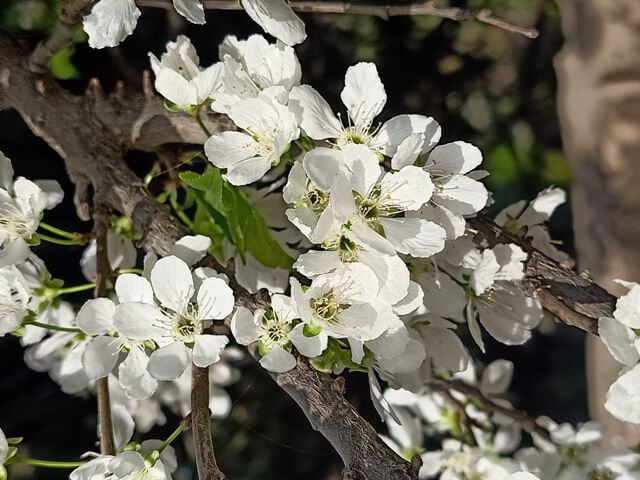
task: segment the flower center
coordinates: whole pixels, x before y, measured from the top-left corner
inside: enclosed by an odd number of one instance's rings
[[[252,136],[253,142],[254,140],[253,147],[255,151],[257,156],[262,157],[270,157],[274,150],[274,139],[277,131],[256,132],[250,130],[249,132]]]
[[[6,203],[0,211],[0,230],[4,230],[11,241],[18,238],[29,238],[33,232],[29,225],[29,219],[14,205]]]
[[[172,327],[171,334],[176,341],[181,341],[185,343],[191,343],[195,341],[196,337],[202,333],[203,329],[203,325],[198,315],[197,305],[190,305],[184,313],[173,315],[172,322]]]
[[[345,236],[341,235],[338,241],[338,250],[340,257],[341,261],[345,263],[350,263],[357,262],[358,259],[357,252],[358,249],[357,244]]]
[[[263,333],[261,339],[267,350],[271,350],[273,347],[278,346],[284,347],[289,341],[289,335],[293,327],[290,323],[282,322],[275,317],[268,317],[266,314],[263,318]]]
[[[328,203],[329,199],[329,192],[322,190],[313,188],[307,191],[303,201],[312,209],[315,214],[320,215],[325,209]]]
[[[350,304],[341,304],[335,293],[328,293],[322,297],[310,300],[310,305],[316,317],[320,320],[330,324],[337,324],[338,322],[337,315],[345,309],[349,308]]]

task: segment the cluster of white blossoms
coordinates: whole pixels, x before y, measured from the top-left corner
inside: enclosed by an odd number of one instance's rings
[[[93,7],[91,11],[83,20],[83,27],[89,38],[89,45],[94,48],[115,47],[134,32],[141,13],[136,4],[135,0],[99,0]],[[301,19],[297,17],[289,5],[287,0],[243,0],[240,5],[252,19],[262,27],[264,31],[277,38],[288,45],[295,45],[304,41],[306,37],[305,26]],[[196,24],[206,24],[205,14],[203,5],[200,0],[173,0],[173,6],[180,15],[190,22]]]
[[[346,370],[367,372],[373,404],[388,426],[387,444],[408,460],[418,454],[424,462],[419,477],[447,480],[640,480],[640,454],[628,450],[606,451],[597,446],[601,432],[590,422],[577,429],[538,418],[548,438],[532,433],[533,447],[521,449],[522,429],[503,396],[512,380],[513,364],[502,359],[487,365],[479,379],[463,338],[467,332],[483,353],[487,334],[505,345],[521,345],[530,339],[543,314],[540,302],[523,294],[516,284],[524,278],[527,255],[518,245],[502,243],[480,249],[466,221],[489,205],[480,149],[462,140],[441,144],[441,127],[432,117],[404,113],[379,123],[387,98],[375,64],[362,62],[348,68],[340,96],[346,112],[337,114],[315,88],[304,84],[294,45],[305,39],[304,26],[284,0],[243,0],[242,7],[278,41],[272,44],[259,34],[244,40],[229,35],[219,47],[219,61],[205,68],[187,36],[170,43],[160,58],[149,53],[156,86],[168,110],[188,113],[207,131],[200,114],[209,110],[226,115],[238,128],[209,135],[203,149],[208,161],[204,174],[188,172],[199,179],[213,172],[221,198],[207,205],[216,234],[183,236],[164,258],[147,252],[141,269],[137,269],[138,252],[131,240],[116,229],[107,235],[108,258],[114,277],[107,295],[86,301],[77,311],[60,296],[94,288],[94,284],[64,288],[29,249],[42,239],[63,244],[87,243],[80,266],[89,281],[96,280],[96,241],[42,223],[42,211],[59,203],[63,195],[56,182],[15,179],[9,160],[0,153],[0,336],[15,334],[26,348],[25,361],[34,370],[46,372],[69,394],[94,389],[96,379],[105,379],[110,386],[116,455],[95,455],[71,474],[71,480],[170,479],[177,466],[170,439],[130,443],[134,430],[143,433],[166,421],[164,406],[182,417],[190,412],[191,370],[197,367],[209,367],[211,414],[222,417],[229,413],[232,403],[223,388],[238,380],[239,372],[233,365],[243,356],[239,346],[257,345],[262,367],[274,373],[288,372],[305,359],[317,370],[337,374]],[[600,336],[625,369],[610,390],[605,407],[620,419],[640,424],[640,285],[623,283],[630,291],[619,300],[613,318],[600,318]],[[564,190],[549,187],[530,203],[519,202],[500,212],[495,221],[510,233],[529,236],[534,247],[558,261],[567,258],[552,242],[544,224],[565,199]],[[140,14],[133,0],[100,0],[83,22],[92,47],[114,46],[131,33]],[[233,230],[259,223],[272,238],[250,239],[280,248],[290,263],[273,269],[259,260],[260,250],[239,247],[224,214],[227,203],[246,201]],[[198,264],[209,252],[224,262],[234,259],[237,284],[253,293],[266,288],[272,297],[268,307],[251,309],[237,305],[228,276]],[[199,0],[174,0],[175,9],[192,23],[204,23],[204,9]],[[6,477],[2,464],[17,453],[0,430],[0,480]],[[442,449],[425,451],[425,435],[442,441]],[[187,199],[199,198],[181,175]],[[184,211],[176,212],[195,233],[199,233]],[[454,388],[457,381],[473,389],[464,394]],[[36,231],[40,227],[64,238],[55,238]]]

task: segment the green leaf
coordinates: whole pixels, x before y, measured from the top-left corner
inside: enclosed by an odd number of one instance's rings
[[[212,169],[201,175],[195,172],[189,171],[181,172],[180,177],[181,181],[193,190],[195,201],[199,209],[204,209],[213,220],[224,232],[231,243],[235,245],[237,251],[243,261],[245,260],[244,253],[249,252],[259,262],[265,266],[272,268],[282,268],[289,269],[293,262],[292,258],[286,253],[273,237],[262,215],[249,203],[245,194],[241,189],[226,182],[218,169]]]
[[[72,51],[69,47],[65,47],[56,53],[51,59],[49,65],[52,74],[57,78],[62,80],[75,79],[80,77],[79,71],[71,61]]]

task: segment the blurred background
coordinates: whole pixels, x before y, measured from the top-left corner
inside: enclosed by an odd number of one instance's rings
[[[553,60],[563,45],[561,18],[556,2],[544,0],[473,0],[448,3],[470,9],[491,8],[496,17],[540,30],[535,41],[477,22],[458,23],[433,17],[397,17],[387,21],[368,16],[304,14],[309,39],[296,49],[302,65],[303,81],[316,87],[337,109],[347,66],[359,61],[375,61],[389,98],[380,121],[400,113],[422,113],[435,117],[443,127],[443,142],[461,139],[477,144],[485,154],[482,167],[491,173],[485,181],[494,196],[493,214],[518,199],[532,200],[541,189],[553,184],[571,191],[573,175],[570,161],[563,152],[557,104],[558,87]],[[296,479],[340,479],[341,462],[324,439],[312,431],[304,415],[249,358],[236,364],[243,372],[242,380],[228,389],[234,404],[230,417],[214,422],[214,440],[219,462],[230,478],[245,480]],[[67,396],[46,375],[29,370],[22,361],[23,350],[15,337],[0,338],[0,425],[9,436],[26,435],[24,445],[33,457],[71,459],[95,447],[96,429],[95,401],[91,395]],[[144,7],[135,33],[116,49],[91,50],[82,31],[78,31],[73,47],[60,52],[51,63],[52,72],[67,89],[82,95],[91,77],[98,77],[108,92],[120,79],[127,89],[141,90],[142,71],[149,68],[147,52],[162,53],[165,43],[183,32],[191,38],[205,66],[217,60],[217,46],[227,33],[245,37],[260,30],[243,12],[208,11],[206,26],[192,26],[174,12]],[[588,419],[584,336],[579,330],[556,325],[548,318],[530,342],[518,348],[489,343],[486,356],[474,351],[476,359],[485,364],[496,358],[508,358],[515,363],[514,383],[509,397],[517,407],[561,421],[579,422]],[[16,174],[36,178],[57,178],[68,193],[63,205],[45,215],[46,222],[71,230],[87,231],[91,226],[77,220],[71,199],[72,190],[59,157],[43,141],[33,135],[15,111],[0,112],[0,148],[14,163]],[[3,33],[35,43],[54,27],[59,2],[48,0],[0,0],[0,28]],[[55,277],[63,278],[71,285],[83,282],[78,264],[82,249],[42,246],[36,249]],[[365,375],[349,375],[346,395],[373,424],[383,429],[371,406]],[[562,248],[575,257],[571,208],[565,204],[555,213],[550,226],[553,238],[562,241]],[[64,471],[13,469],[11,478],[66,479]],[[170,415],[167,426],[152,429],[151,437],[162,438],[172,431],[179,419]],[[185,480],[195,478],[188,461],[175,477]],[[184,459],[189,443],[175,442]],[[86,299],[80,294],[70,299],[80,304]]]

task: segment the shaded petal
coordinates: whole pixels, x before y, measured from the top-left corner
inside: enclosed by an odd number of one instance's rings
[[[231,321],[231,330],[236,341],[242,345],[248,345],[256,341],[260,338],[261,334],[260,330],[254,321],[254,315],[249,310],[244,307],[237,307]]]
[[[443,250],[446,236],[446,232],[443,228],[436,224],[423,219],[411,218],[397,218],[392,219],[381,219],[380,222],[384,229],[385,236],[398,252],[411,255],[415,257],[427,258]]]
[[[116,338],[108,336],[98,336],[89,341],[82,356],[82,365],[88,377],[94,379],[105,377],[113,370],[119,358],[121,342]]]
[[[423,134],[425,138],[422,153],[427,151],[437,144],[441,136],[441,129],[439,125],[433,118],[422,115],[412,114],[404,114],[393,117],[383,124],[374,140],[374,146],[380,149],[382,153],[388,156],[393,156],[396,152],[399,145],[408,137],[414,134]]]
[[[155,351],[150,355],[147,369],[150,374],[158,380],[173,380],[179,377],[184,371],[190,360],[187,347],[181,341],[175,341]]]
[[[156,380],[151,376],[147,370],[149,359],[143,351],[137,348],[132,348],[126,358],[118,367],[118,376],[121,387],[125,390],[125,393],[128,397],[139,400],[150,397],[156,390],[158,385]]]
[[[120,304],[116,306],[114,314],[114,325],[120,334],[128,338],[138,340],[160,339],[167,334],[166,330],[158,325],[158,321],[163,318],[162,312],[156,307],[150,304],[129,302],[131,303]]]
[[[326,333],[322,332],[312,337],[308,337],[304,335],[304,324],[300,323],[291,331],[289,336],[293,344],[300,353],[305,356],[311,358],[318,356],[324,351],[327,346],[328,340]]]
[[[242,6],[250,17],[267,32],[280,40],[287,45],[292,46],[303,42],[306,38],[305,26],[303,21],[298,17],[284,0],[243,0]]]
[[[196,338],[193,350],[193,362],[196,366],[204,368],[220,360],[220,355],[229,341],[229,338],[225,335],[206,335],[200,335]]]
[[[279,346],[276,346],[270,350],[267,354],[260,359],[260,365],[267,370],[278,373],[282,373],[293,369],[296,365],[296,359],[292,354],[286,351]]]
[[[206,256],[208,250],[211,245],[211,240],[209,237],[202,235],[186,235],[179,239],[170,250],[168,255],[173,255],[184,261],[187,265],[192,266]]]
[[[339,137],[342,132],[342,126],[340,122],[325,99],[312,87],[308,85],[294,87],[291,91],[289,101],[289,106],[298,118],[299,123],[301,127],[311,138],[319,140]]]
[[[78,327],[84,332],[90,335],[100,335],[112,332],[114,328],[114,315],[116,307],[112,300],[105,298],[96,298],[86,301],[78,312],[76,320]]]
[[[472,170],[481,164],[482,160],[482,153],[477,147],[469,143],[462,141],[457,141],[435,147],[429,156],[426,167],[429,170],[448,174],[455,173],[464,174]]]
[[[141,12],[136,6],[134,0],[101,0],[94,5],[89,15],[85,16],[83,22],[83,27],[89,38],[89,45],[93,48],[113,47],[117,45],[133,32],[135,28]]]
[[[206,24],[203,4],[198,0],[173,0],[173,5],[177,12],[188,20],[192,23],[197,24]]]

